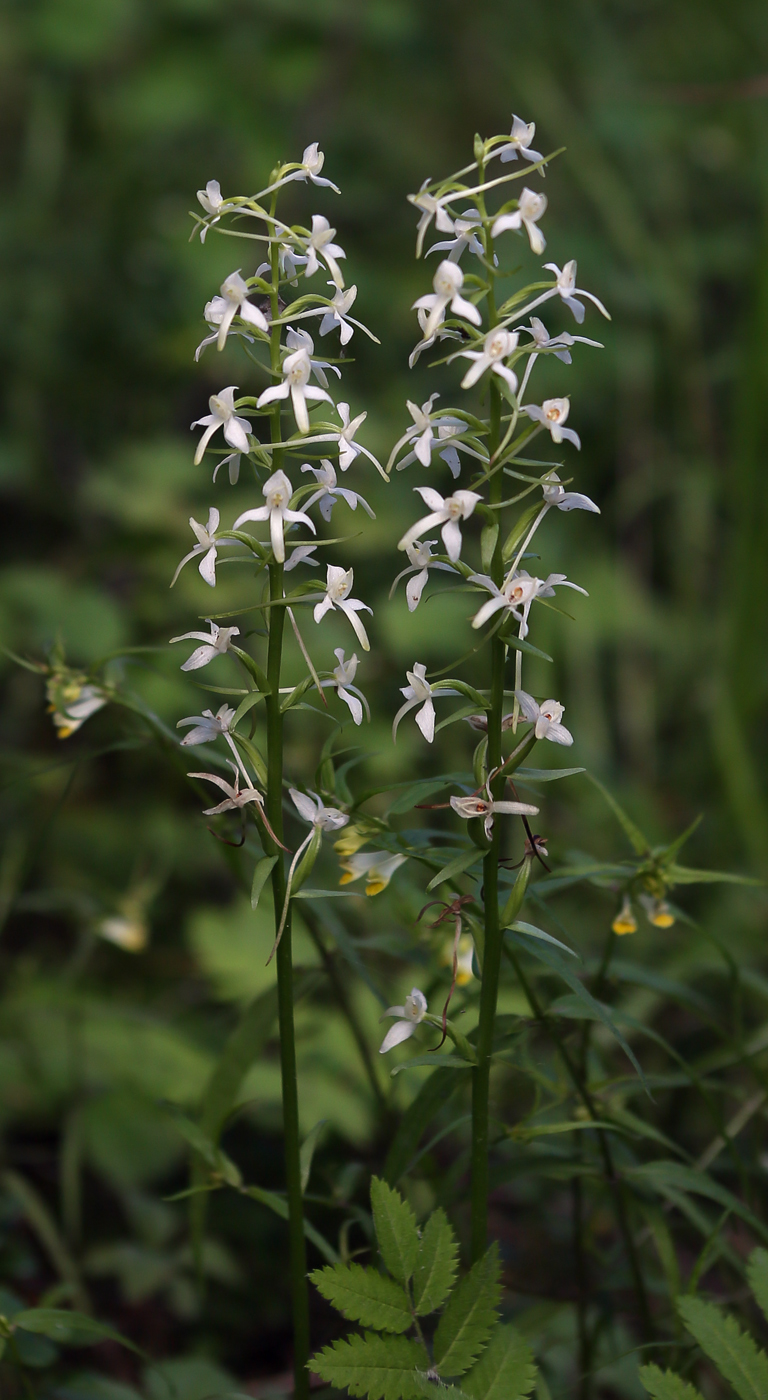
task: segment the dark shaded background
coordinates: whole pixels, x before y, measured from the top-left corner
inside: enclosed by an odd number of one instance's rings
[[[59,636],[72,663],[87,664],[121,646],[163,645],[211,604],[192,569],[170,595],[167,581],[188,543],[187,517],[215,502],[231,513],[229,487],[193,467],[189,425],[221,383],[248,381],[234,350],[193,363],[204,303],[237,261],[250,272],[245,244],[187,242],[195,190],[215,176],[226,193],[260,188],[278,159],[294,159],[316,138],[344,195],[296,192],[295,217],[320,208],[338,227],[360,315],[382,339],[380,349],[357,335],[345,386],[354,411],[369,410],[365,441],[384,457],[407,423],[403,401],[451,385],[450,372],[406,369],[415,329],[410,304],[427,287],[427,270],[413,262],[414,216],[405,194],[468,160],[473,134],[507,130],[512,110],[537,122],[537,145],[568,148],[548,177],[547,250],[558,263],[578,257],[580,281],[610,305],[613,323],[585,326],[606,348],[578,354],[566,384],[583,444],[577,484],[602,503],[603,517],[553,521],[547,562],[588,587],[592,597],[543,631],[577,743],[574,757],[608,781],[657,840],[704,814],[689,860],[765,875],[768,865],[765,752],[768,543],[768,249],[766,245],[768,12],[760,0],[527,4],[417,0],[6,0],[0,15],[2,189],[0,295],[2,377],[0,631],[5,646],[39,658]],[[186,1324],[194,1309],[181,1210],[158,1202],[184,1155],[156,1101],[194,1102],[236,1005],[263,985],[252,969],[258,931],[240,901],[225,853],[210,840],[184,781],[152,747],[114,747],[139,732],[107,709],[64,746],[52,736],[39,679],[3,661],[1,813],[6,837],[0,872],[4,997],[0,1011],[0,1117],[9,1165],[32,1174],[105,1309],[158,1356],[199,1351],[245,1378],[285,1365],[285,1298],[273,1280],[279,1226],[222,1201],[209,1268],[220,1281],[201,1330]],[[381,783],[441,765],[410,728],[393,751],[387,733],[405,663],[446,664],[457,651],[452,608],[428,603],[413,617],[386,601],[402,522],[413,517],[408,476],[388,490],[371,475],[365,482],[378,522],[347,548],[361,596],[375,605],[374,654],[359,678],[375,703],[370,774]],[[308,1095],[337,1131],[330,1158],[370,1152],[370,1104],[342,1021],[309,1010],[303,1034]],[[252,1117],[234,1136],[253,1180],[280,1182],[275,1062],[251,1082]],[[557,847],[613,852],[618,842],[595,795],[579,780],[550,800]],[[685,907],[751,958],[763,954],[764,899],[708,892]],[[169,724],[200,705],[200,694],[163,651],[128,665],[123,674]],[[39,1295],[52,1265],[38,1239],[24,1233],[11,1190],[6,1207],[6,1265],[15,1290]],[[128,910],[151,924],[151,944],[138,959],[93,940],[100,919]],[[682,968],[704,955],[679,928],[655,946]],[[576,913],[587,944],[611,917],[611,898],[596,895],[595,911]],[[289,757],[306,774],[312,749],[299,734]],[[360,1002],[375,1045],[375,1001]],[[243,483],[234,492],[238,511],[253,491]],[[403,973],[379,969],[386,990]]]

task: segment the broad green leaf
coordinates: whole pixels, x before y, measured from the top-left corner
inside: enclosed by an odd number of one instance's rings
[[[427,1128],[441,1108],[446,1107],[460,1089],[462,1081],[448,1070],[437,1067],[425,1082],[403,1116],[393,1138],[384,1166],[384,1178],[391,1185],[395,1185],[405,1173]]]
[[[640,1379],[644,1387],[655,1400],[702,1400],[702,1396],[698,1390],[670,1371],[663,1371],[655,1365],[646,1365],[639,1368]]]
[[[419,1342],[400,1336],[383,1336],[367,1333],[361,1336],[353,1335],[326,1347],[310,1360],[308,1368],[337,1390],[345,1389],[354,1397],[368,1396],[368,1400],[410,1400],[425,1393],[422,1380],[429,1366],[427,1354]]]
[[[433,1312],[443,1304],[454,1283],[457,1269],[458,1247],[453,1231],[443,1209],[439,1208],[429,1218],[424,1228],[413,1280],[413,1296],[416,1313],[423,1316]]]
[[[482,859],[483,855],[482,851],[477,847],[473,847],[469,850],[462,851],[437,873],[430,881],[427,886],[427,892],[430,892],[440,884],[457,876]]]
[[[650,852],[650,844],[640,830],[626,813],[613,796],[593,774],[587,773],[589,779],[601,794],[613,812],[636,853],[642,857]]]
[[[412,1324],[412,1315],[409,1301],[404,1289],[391,1278],[380,1273],[374,1268],[353,1263],[346,1265],[340,1263],[333,1267],[325,1267],[310,1274],[310,1278],[321,1294],[348,1320],[357,1322],[366,1327],[392,1333],[404,1333]]]
[[[741,1331],[734,1319],[712,1304],[694,1296],[677,1299],[678,1311],[688,1329],[702,1348],[733,1387],[742,1400],[765,1400],[768,1395],[768,1359],[763,1351],[759,1350],[749,1334]]]
[[[518,1331],[512,1325],[498,1325],[485,1352],[463,1381],[463,1388],[473,1400],[522,1400],[530,1394],[536,1384],[536,1367],[532,1351]]]
[[[114,1329],[84,1314],[56,1308],[38,1308],[17,1312],[13,1319],[14,1326],[31,1333],[42,1335],[60,1344],[80,1347],[93,1345],[106,1340],[113,1340],[141,1355],[140,1349]]]
[[[758,1247],[751,1253],[747,1267],[747,1276],[756,1300],[764,1315],[768,1318],[768,1251]]]
[[[415,1218],[411,1209],[398,1192],[378,1177],[373,1177],[371,1184],[371,1201],[374,1223],[379,1249],[385,1265],[391,1274],[402,1283],[406,1283],[412,1276],[419,1252],[419,1237]]]
[[[251,890],[251,908],[256,910],[264,887],[278,858],[277,856],[267,856],[257,861],[254,871]]]
[[[460,1376],[469,1369],[482,1351],[497,1321],[497,1306],[501,1298],[499,1247],[495,1241],[484,1256],[476,1262],[468,1275],[461,1281],[453,1292],[438,1325],[434,1339],[435,1364],[441,1376]]]

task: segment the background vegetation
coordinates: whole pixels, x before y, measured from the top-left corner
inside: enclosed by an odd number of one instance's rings
[[[58,637],[79,666],[127,646],[159,647],[124,664],[122,676],[168,725],[199,707],[200,694],[165,644],[209,603],[190,569],[171,595],[167,584],[188,540],[187,517],[221,501],[192,464],[190,425],[236,361],[208,355],[193,365],[203,305],[232,266],[226,242],[186,243],[194,190],[216,177],[225,192],[259,187],[274,164],[318,138],[345,198],[332,207],[365,320],[383,344],[352,342],[359,359],[348,377],[353,412],[369,409],[367,443],[384,456],[406,425],[404,398],[425,399],[439,379],[406,368],[425,271],[413,264],[414,212],[404,199],[424,178],[462,165],[474,131],[504,131],[513,110],[537,122],[544,149],[568,147],[547,178],[549,251],[558,263],[577,256],[582,278],[612,309],[604,350],[577,355],[567,382],[583,444],[578,485],[601,503],[603,518],[557,521],[551,563],[590,589],[573,622],[553,621],[550,642],[578,761],[608,783],[654,842],[670,839],[703,812],[688,863],[768,875],[766,772],[768,445],[768,13],[758,1],[549,0],[536,7],[509,0],[311,0],[7,0],[0,14],[3,209],[0,215],[2,360],[0,635],[6,648],[41,657]],[[183,1205],[163,1199],[184,1186],[187,1148],[163,1105],[194,1109],[238,1009],[267,986],[268,919],[251,915],[236,857],[211,838],[182,774],[125,713],[106,708],[65,744],[55,740],[39,678],[2,661],[0,1124],[4,1168],[0,1244],[6,1303],[82,1295],[167,1368],[143,1371],[110,1343],[79,1360],[110,1383],[54,1369],[56,1394],[164,1400],[169,1377],[187,1400],[285,1372],[289,1355],[281,1222],[249,1200],[223,1193],[211,1203],[207,1302],[200,1313]],[[684,915],[671,930],[640,928],[610,994],[709,1074],[725,1033],[748,1037],[749,1070],[731,1061],[713,1089],[727,1119],[754,1098],[765,1006],[765,895],[722,886],[683,894]],[[407,473],[391,486],[365,482],[378,522],[346,547],[362,597],[374,604],[374,652],[359,680],[375,707],[365,774],[372,785],[408,778],[431,763],[412,725],[392,748],[388,730],[405,664],[445,665],[462,650],[463,609],[434,600],[413,616],[386,601],[411,484]],[[330,983],[319,978],[301,1024],[306,1127],[329,1120],[315,1166],[320,1195],[354,1203],[392,1134],[376,1100],[391,1087],[386,1071],[362,1061]],[[575,1275],[562,1258],[570,1208],[568,1183],[511,1168],[495,1197],[510,1299],[539,1347],[554,1394],[572,1394]],[[322,945],[375,1053],[377,993],[394,1002],[437,944],[415,926],[423,887],[413,880],[321,928]],[[278,1070],[270,1048],[250,1073],[225,1143],[249,1182],[281,1184]],[[547,818],[558,863],[574,848],[609,857],[625,851],[607,806],[583,778],[547,791]],[[608,1220],[592,1219],[592,1247],[615,1281],[605,1298],[599,1393],[641,1395],[626,1353],[634,1317]],[[713,1138],[700,1096],[671,1081],[658,1089],[655,1122],[697,1159]],[[760,1099],[721,1175],[760,1214],[765,1201],[764,1113]],[[570,895],[561,917],[587,961],[602,948],[616,898],[591,886]],[[461,1156],[435,1147],[409,1182],[418,1210],[460,1198]],[[711,1286],[730,1290],[754,1236],[732,1217],[722,1231],[732,1274],[710,1274]],[[106,941],[104,921],[120,916],[147,932],[146,949],[133,956]],[[701,1248],[683,1218],[674,1244],[685,1273]],[[288,760],[305,772],[313,747],[297,729]],[[670,1062],[638,1035],[634,1047],[660,1076]],[[418,1070],[394,1081],[400,1111],[421,1083]],[[529,1110],[511,1077],[507,1095],[513,1120]],[[308,929],[302,961],[324,965]],[[318,1300],[318,1342],[335,1327]],[[507,1010],[526,1009],[510,983]]]

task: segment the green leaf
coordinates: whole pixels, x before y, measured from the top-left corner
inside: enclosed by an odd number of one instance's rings
[[[494,553],[499,534],[499,523],[495,522],[483,527],[480,540],[481,552],[481,567],[484,573],[490,572]]]
[[[265,1206],[283,1219],[288,1221],[289,1215],[289,1209],[286,1199],[274,1193],[255,1186],[241,1187],[243,1193]],[[337,1252],[311,1223],[305,1217],[303,1223],[303,1231],[305,1236],[331,1264],[339,1263],[339,1257]]]
[[[613,812],[623,829],[636,853],[643,856],[649,853],[650,849],[649,843],[641,831],[624,811],[613,796],[598,779],[588,772],[587,776],[603,797]]]
[[[406,1172],[426,1129],[441,1109],[446,1107],[461,1088],[460,1080],[448,1070],[436,1067],[434,1072],[427,1078],[413,1101],[405,1111],[391,1143],[384,1167],[384,1179],[391,1185],[395,1185]]]
[[[437,1328],[434,1339],[434,1354],[436,1366],[441,1376],[458,1376],[468,1370],[483,1349],[497,1321],[497,1306],[501,1298],[499,1247],[495,1241],[484,1256],[476,1262],[470,1272],[454,1290]]]
[[[425,1349],[417,1342],[406,1337],[380,1336],[368,1332],[362,1336],[354,1335],[326,1347],[310,1360],[308,1368],[336,1389],[346,1389],[354,1397],[368,1396],[370,1400],[411,1400],[424,1394],[423,1379],[429,1364]]]
[[[514,931],[521,932],[549,943],[559,948],[570,955],[578,958],[579,956],[575,951],[551,935],[533,925],[521,920],[518,920],[508,926]]]
[[[320,1136],[328,1121],[327,1119],[320,1119],[306,1136],[300,1150],[301,1187],[302,1193],[306,1192],[311,1170],[313,1158]]]
[[[454,1283],[457,1269],[458,1247],[453,1231],[443,1209],[439,1208],[429,1218],[424,1228],[413,1280],[413,1294],[415,1310],[418,1315],[426,1315],[433,1312],[443,1304]]]
[[[277,856],[267,856],[257,861],[254,872],[251,890],[251,908],[255,910],[258,905],[261,894],[274,866],[277,862]]]
[[[388,810],[388,816],[397,815],[409,811],[419,803],[423,802],[447,786],[450,780],[443,778],[425,780],[408,786],[405,792],[396,798]]]
[[[706,883],[729,883],[748,886],[761,886],[764,882],[756,878],[732,873],[708,870],[700,870],[673,864],[667,868],[667,874],[672,885]]]
[[[712,1304],[698,1298],[686,1297],[677,1300],[677,1308],[687,1328],[693,1335],[701,1348],[717,1366],[726,1380],[730,1382],[742,1400],[765,1400],[768,1395],[768,1358],[757,1346],[749,1334],[741,1331],[734,1319]]]
[[[405,1062],[394,1067],[390,1072],[390,1076],[393,1078],[403,1071],[411,1068],[432,1066],[436,1063],[436,1058],[433,1052],[427,1052],[426,1054],[412,1058]],[[461,1056],[449,1054],[442,1054],[437,1057],[437,1062],[441,1068],[466,1070],[474,1068],[474,1062]]]
[[[700,1392],[681,1378],[670,1371],[662,1371],[656,1365],[646,1365],[639,1368],[640,1379],[644,1387],[655,1400],[703,1400]]]
[[[415,1218],[410,1207],[396,1191],[380,1178],[374,1176],[371,1183],[371,1201],[374,1223],[380,1252],[385,1265],[391,1274],[402,1283],[406,1283],[412,1276],[419,1252],[419,1238]]]
[[[402,1333],[410,1327],[413,1321],[409,1301],[405,1291],[398,1283],[369,1266],[365,1267],[355,1263],[347,1265],[341,1264],[316,1270],[310,1277],[320,1293],[347,1319],[378,1330],[393,1333]]]
[[[472,1400],[522,1400],[532,1392],[536,1381],[536,1367],[532,1351],[518,1331],[512,1325],[499,1325],[494,1332],[485,1353],[463,1381],[463,1387]]]
[[[584,773],[586,769],[582,767],[555,769],[545,769],[527,768],[522,766],[517,769],[517,777],[522,780],[541,782],[551,781]]]
[[[473,846],[470,850],[462,851],[437,873],[430,881],[427,886],[427,892],[430,892],[440,884],[457,876],[482,859],[482,853],[479,848]]]
[[[140,1349],[114,1329],[84,1314],[63,1309],[47,1308],[38,1308],[17,1312],[13,1319],[14,1326],[31,1333],[42,1335],[60,1344],[80,1347],[96,1344],[105,1340],[113,1340],[141,1355]]]
[[[756,1300],[764,1315],[768,1318],[768,1251],[758,1247],[751,1253],[747,1267],[747,1276]]]
[[[674,1161],[659,1160],[626,1169],[626,1176],[643,1181],[647,1181],[663,1194],[673,1199],[672,1193],[692,1193],[713,1200],[741,1217],[762,1238],[768,1242],[768,1229],[755,1214],[732,1193],[704,1172]]]

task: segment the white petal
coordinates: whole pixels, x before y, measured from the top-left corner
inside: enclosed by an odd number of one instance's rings
[[[415,717],[417,725],[427,741],[431,743],[434,739],[435,723],[435,712],[433,703],[431,698],[428,698]]]
[[[401,1021],[396,1021],[392,1027],[388,1031],[380,1048],[380,1053],[383,1054],[398,1045],[404,1042],[414,1034],[416,1027],[415,1023],[403,1020]]]

